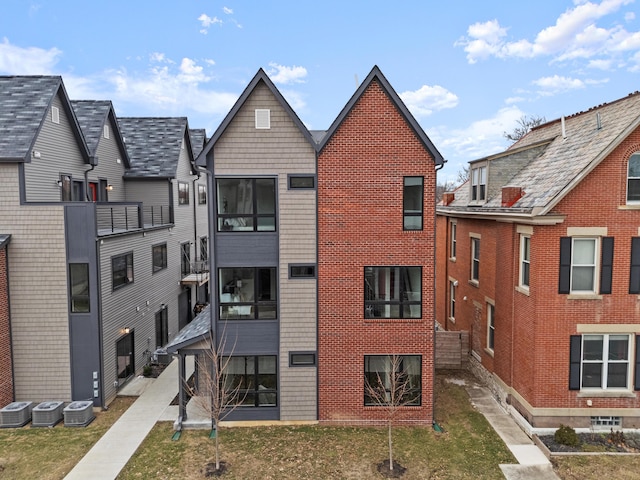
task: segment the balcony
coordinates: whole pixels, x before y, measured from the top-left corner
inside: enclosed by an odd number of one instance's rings
[[[98,236],[103,236],[124,233],[166,225],[172,224],[172,212],[169,205],[144,205],[140,202],[110,202],[94,204],[96,209],[96,220]]]
[[[193,262],[182,262],[182,277],[181,281],[182,285],[196,285],[200,286],[209,281],[209,261],[200,259]]]

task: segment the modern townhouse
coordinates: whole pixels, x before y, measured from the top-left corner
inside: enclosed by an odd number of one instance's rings
[[[538,126],[502,153],[471,161],[469,181],[453,192],[446,193],[437,210],[437,322],[442,329],[469,332],[473,364],[492,384],[499,399],[520,415],[529,427],[554,427],[564,423],[575,427],[636,428],[640,425],[640,319],[638,312],[640,293],[640,97],[638,93]]]
[[[202,356],[212,340],[226,349],[220,353],[231,358],[225,372],[228,382],[242,387],[243,403],[226,420],[320,421],[330,423],[380,422],[385,416],[365,393],[365,379],[380,375],[384,383],[390,376],[388,355],[400,355],[402,372],[411,384],[412,404],[403,409],[403,421],[431,424],[433,415],[434,274],[435,171],[443,159],[376,66],[327,131],[309,131],[262,69],[258,71],[196,160],[209,174],[212,290],[211,305],[173,340],[167,350],[177,352],[183,374],[186,356]],[[184,379],[180,379],[181,420],[188,422]]]

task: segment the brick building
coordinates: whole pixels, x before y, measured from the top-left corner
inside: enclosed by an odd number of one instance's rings
[[[533,427],[556,427],[562,423],[578,427],[612,427],[637,428],[640,424],[640,358],[638,309],[640,296],[640,95],[636,93],[592,109],[540,125],[502,153],[470,162],[470,180],[453,192],[447,193],[437,208],[438,255],[436,320],[442,329],[469,331],[473,361],[492,383],[498,396]]]

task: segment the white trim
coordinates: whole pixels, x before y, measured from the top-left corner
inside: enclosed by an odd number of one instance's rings
[[[255,129],[270,129],[270,109],[255,109]]]
[[[59,108],[55,106],[52,106],[51,109],[51,117],[52,123],[57,124],[61,123],[60,122],[60,119]]]
[[[580,236],[587,236],[591,237],[600,236],[607,236],[608,232],[608,227],[567,227],[567,236],[573,237]]]

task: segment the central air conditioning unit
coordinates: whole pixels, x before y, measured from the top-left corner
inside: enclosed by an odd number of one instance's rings
[[[13,427],[21,427],[27,424],[31,419],[31,414],[33,406],[33,402],[22,401],[20,402],[13,402],[0,409],[0,427],[4,428]]]
[[[95,417],[93,413],[93,401],[73,401],[63,409],[64,421],[64,426],[78,426],[80,427],[87,426]]]
[[[63,417],[63,413],[64,403],[60,401],[47,401],[39,404],[32,409],[32,427],[53,427],[61,421]]]
[[[167,365],[171,363],[173,359],[173,356],[167,352],[166,348],[159,348],[153,352],[153,360],[157,363],[161,365]]]

